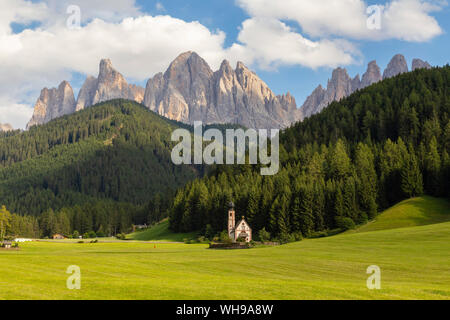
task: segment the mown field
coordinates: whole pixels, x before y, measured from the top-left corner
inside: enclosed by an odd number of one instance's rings
[[[450,202],[445,199],[441,199],[427,196],[423,196],[406,200],[390,208],[378,216],[377,216],[375,220],[355,230],[357,232],[364,232],[418,226],[446,222],[450,221]]]
[[[249,250],[229,251],[207,249],[207,245],[198,245],[126,242],[92,244],[37,242],[23,244],[20,251],[0,251],[0,299],[450,299],[450,221],[428,225],[386,230],[348,233],[326,238],[312,239],[277,247],[262,247]],[[366,286],[367,275],[366,270],[369,265],[378,265],[381,269],[381,290],[369,290]],[[81,290],[68,290],[66,286],[68,265],[78,265],[81,269]],[[425,198],[426,203],[435,201]]]
[[[195,239],[199,236],[196,232],[186,233],[174,233],[169,231],[169,222],[167,219],[157,224],[151,228],[133,233],[127,235],[127,239],[132,240],[149,241],[149,240],[153,241],[172,242],[184,242],[185,239],[192,240],[190,239]]]

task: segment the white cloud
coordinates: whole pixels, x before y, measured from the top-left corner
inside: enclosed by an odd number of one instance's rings
[[[0,98],[0,123],[4,124],[8,123],[12,125],[14,129],[23,128],[24,124],[28,122],[32,116],[33,110],[26,104],[20,104],[13,101],[4,101]]]
[[[442,32],[436,21],[429,13],[442,7],[442,3],[416,0],[394,0],[385,6],[382,31],[371,31],[366,28],[365,3],[360,0],[324,0],[320,1],[292,0],[277,1],[269,0],[237,0],[238,4],[252,16],[242,24],[237,43],[228,48],[224,48],[226,34],[221,31],[212,31],[198,22],[188,22],[168,16],[149,16],[143,13],[133,0],[43,0],[38,2],[27,0],[0,0],[0,122],[11,122],[17,127],[24,127],[32,112],[31,108],[43,87],[55,87],[63,80],[70,80],[74,72],[85,74],[97,75],[99,59],[106,57],[111,58],[115,67],[132,80],[146,80],[157,72],[163,71],[179,53],[193,49],[207,60],[212,68],[217,68],[225,57],[233,63],[240,60],[247,64],[267,69],[272,69],[282,65],[300,65],[313,68],[346,65],[357,62],[360,54],[353,44],[341,38],[380,40],[394,38],[410,41],[425,41]],[[71,30],[66,27],[67,5],[78,5],[81,10],[81,29]],[[39,26],[14,33],[11,28],[11,22],[27,25],[37,21]],[[286,24],[285,20],[296,21],[301,28],[301,33]]]
[[[347,37],[355,39],[383,40],[388,39],[397,39],[409,41],[428,41],[443,32],[435,18],[428,14],[439,9],[447,3],[441,1],[421,0],[393,0],[385,4],[381,19],[381,30],[370,30],[367,26],[367,3],[362,0],[323,0],[319,1],[301,0],[286,0],[282,1],[262,0],[237,0],[237,3],[253,17],[269,18],[296,21],[301,27],[303,32],[313,37],[328,37],[332,36]]]
[[[68,29],[65,25],[65,21],[58,16],[57,12],[61,12],[61,17],[68,17],[56,1],[49,0],[45,5],[21,0],[7,1],[0,4],[0,12],[3,12],[0,24],[0,114],[4,122],[9,121],[20,127],[24,127],[32,111],[25,112],[23,106],[27,104],[31,107],[39,95],[39,91],[44,87],[55,87],[63,80],[70,80],[74,72],[97,75],[99,59],[106,57],[111,58],[115,67],[132,80],[146,80],[157,72],[163,71],[176,56],[184,51],[195,50],[217,69],[225,55],[223,47],[225,34],[219,31],[214,32],[197,22],[187,22],[167,16],[152,17],[139,14],[129,7],[130,16],[136,13],[136,17],[129,17],[115,23],[116,14],[110,15],[113,22],[100,19],[88,20],[77,30]],[[13,33],[9,27],[10,22],[27,23],[38,20],[43,25],[34,29],[26,29],[19,33]],[[91,11],[81,8],[82,12],[99,12],[100,6],[94,6],[100,2],[90,0],[93,4]],[[85,6],[89,1],[71,1]],[[121,2],[112,0],[111,5]],[[124,1],[131,4],[135,1]]]
[[[312,68],[316,68],[324,66],[333,67],[341,65],[347,65],[355,62],[355,57],[359,55],[358,51],[350,42],[343,40],[328,40],[312,41],[305,38],[280,21],[270,18],[253,18],[244,21],[238,39],[241,43],[232,46],[229,51],[231,56],[244,59],[248,63],[256,63],[261,67],[267,69],[272,69],[282,65],[302,65]]]

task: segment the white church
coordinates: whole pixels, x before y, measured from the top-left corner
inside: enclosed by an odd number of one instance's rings
[[[243,239],[247,242],[252,242],[252,230],[247,222],[243,217],[236,225],[235,220],[235,214],[234,205],[231,201],[229,205],[228,218],[228,234],[230,238],[233,242],[237,242],[238,239]]]

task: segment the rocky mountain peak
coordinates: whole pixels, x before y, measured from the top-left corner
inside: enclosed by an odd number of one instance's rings
[[[368,64],[367,70],[363,75],[361,81],[358,74],[353,80],[349,76],[346,69],[342,68],[338,68],[333,71],[331,79],[329,80],[326,90],[319,85],[307,99],[300,110],[303,114],[304,117],[308,117],[319,112],[333,101],[337,101],[348,96],[357,90],[362,89],[387,78],[393,77],[402,73],[408,72],[408,68],[405,57],[401,54],[397,54],[392,58],[384,72],[383,77],[382,77],[380,68],[375,61],[370,61]],[[428,68],[432,67],[428,63],[418,59],[414,59],[413,64],[413,70],[419,68]]]
[[[177,77],[181,74],[187,73],[188,74],[193,74],[204,73],[210,75],[213,73],[206,61],[202,58],[196,53],[191,51],[189,51],[179,55],[170,65],[168,69],[165,74],[166,78],[172,79]]]
[[[0,123],[0,132],[7,132],[12,131],[14,130],[12,126],[10,124],[6,123],[4,124]]]
[[[34,112],[31,120],[27,125],[27,129],[35,125],[36,125],[45,123],[55,118],[63,116],[75,112],[76,106],[73,90],[69,83],[67,81],[63,81],[57,88],[44,88],[41,93],[34,107]]]
[[[304,117],[309,117],[314,114],[315,114],[317,109],[322,102],[324,101],[326,93],[326,89],[323,88],[322,85],[319,85],[306,100],[301,109]]]
[[[349,76],[346,69],[339,67],[333,71],[331,80],[329,80],[328,85],[327,95],[330,102],[336,100],[338,101],[344,97],[352,93],[352,80]]]
[[[358,74],[352,79],[351,84],[352,90],[353,92],[360,89],[361,85],[360,75]]]
[[[361,88],[364,88],[369,86],[382,80],[381,70],[376,61],[375,60],[370,62],[369,63],[367,69],[362,78],[361,84]]]
[[[115,71],[112,65],[112,61],[110,59],[104,58],[106,59],[101,59],[99,68],[100,74],[100,75],[109,73]]]
[[[389,63],[383,74],[383,79],[385,79],[390,78],[409,71],[408,66],[406,60],[404,56],[400,54],[396,54]]]
[[[298,111],[292,95],[276,96],[260,78],[240,61],[234,70],[228,61],[224,59],[218,71],[213,72],[205,61],[194,52],[188,52],[180,55],[172,62],[163,77],[157,75],[148,81],[145,95],[144,104],[150,109],[168,118],[191,124],[195,121],[201,121],[206,124],[219,123],[227,123],[240,124],[249,128],[279,128],[288,126],[292,121],[299,120]]]
[[[87,77],[79,93],[76,106],[76,110],[78,111],[98,103],[119,98],[133,100],[140,103],[143,102],[145,90],[141,87],[133,85],[129,85],[121,73],[114,69],[113,65],[110,59],[101,59],[99,66],[99,74],[97,79],[91,76]]]
[[[431,69],[431,65],[427,62],[420,59],[413,59],[412,64],[412,71],[419,69]]]

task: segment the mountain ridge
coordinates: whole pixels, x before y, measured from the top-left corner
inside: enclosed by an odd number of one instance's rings
[[[409,71],[405,56],[398,54],[391,59],[382,76],[380,68],[375,60],[369,62],[366,71],[359,82],[359,74],[352,79],[348,74],[345,68],[338,68],[333,70],[331,79],[328,82],[327,88],[323,88],[321,84],[308,96],[305,102],[300,109],[303,115],[303,119],[320,112],[332,102],[340,100],[359,90],[363,89],[373,84]],[[413,59],[412,66],[412,71],[423,68],[429,69],[432,66],[427,62],[417,59]]]
[[[120,72],[114,69],[110,59],[100,60],[98,77],[88,76],[79,92],[76,101],[70,84],[64,80],[57,88],[43,89],[35,105],[33,117],[27,125],[27,129],[35,125],[43,124],[55,118],[85,109],[97,103],[119,98],[141,103],[151,110],[167,118],[192,125],[195,121],[201,121],[205,124],[234,124],[256,129],[282,129],[321,111],[333,101],[337,101],[357,91],[380,81],[409,71],[405,58],[400,53],[394,56],[382,74],[375,60],[369,62],[365,73],[351,78],[345,68],[338,67],[334,69],[326,87],[318,86],[299,108],[294,97],[289,92],[277,96],[259,76],[239,61],[234,69],[226,59],[217,71],[213,71],[205,60],[192,50],[179,55],[169,66],[165,72],[158,73],[148,80],[145,88],[128,83]],[[415,58],[412,63],[412,70],[431,67],[429,63]]]
[[[119,98],[125,99],[144,104],[148,108],[169,119],[191,124],[195,121],[201,121],[205,124],[235,124],[250,128],[284,128],[301,119],[301,113],[298,109],[294,98],[288,93],[281,95],[277,95],[252,71],[245,66],[242,62],[238,62],[234,70],[226,59],[217,71],[213,71],[204,59],[194,52],[190,51],[181,54],[173,61],[164,73],[158,73],[147,81],[146,89],[127,82],[123,76],[113,68],[111,60],[105,58],[100,61],[98,77],[88,76],[79,92],[76,102],[73,96],[73,90],[67,93],[64,89],[68,82],[64,81],[59,87],[50,89],[44,88],[35,105],[33,117],[27,125],[27,129],[35,125],[43,124],[55,118],[84,109],[97,103]],[[66,101],[61,108],[62,101]]]

